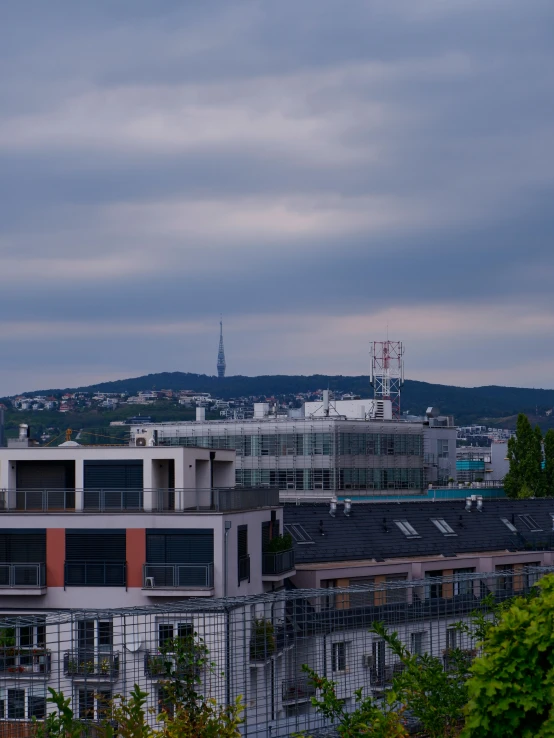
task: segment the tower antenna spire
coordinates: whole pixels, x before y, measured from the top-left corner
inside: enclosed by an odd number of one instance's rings
[[[225,378],[226,365],[224,347],[223,336],[222,319],[222,315],[220,315],[220,335],[218,355],[217,362],[217,368],[218,378]]]

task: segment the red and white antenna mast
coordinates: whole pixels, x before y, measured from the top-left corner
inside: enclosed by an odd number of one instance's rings
[[[401,388],[404,383],[404,373],[403,346],[402,342],[386,340],[381,342],[371,342],[370,347],[371,362],[370,383],[374,390],[374,399],[390,400],[392,404],[392,416],[394,420],[400,418],[400,402]]]

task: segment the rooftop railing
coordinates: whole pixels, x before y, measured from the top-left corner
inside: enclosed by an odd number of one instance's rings
[[[169,489],[165,488],[109,489],[8,489],[0,490],[0,512],[34,513],[38,512],[107,513],[124,511],[133,512],[229,512],[267,507],[275,507],[279,505],[279,490],[275,488],[264,488],[255,488]]]

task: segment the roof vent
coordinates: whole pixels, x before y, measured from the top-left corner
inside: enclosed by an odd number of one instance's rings
[[[337,499],[333,497],[330,501],[330,509],[329,511],[330,515],[334,517],[336,513],[337,507]]]
[[[465,508],[466,512],[470,512],[472,507],[472,499],[469,495],[467,498],[466,496]]]
[[[476,507],[477,511],[482,512],[483,512],[483,497],[481,496],[477,496],[476,505]]]
[[[383,519],[383,526],[384,532],[388,532],[387,518],[385,516]]]
[[[323,520],[320,520],[319,523],[319,532],[321,536],[325,536],[324,528],[323,524]]]
[[[352,502],[350,498],[345,498],[344,503],[344,515],[346,516],[350,516],[352,508]]]

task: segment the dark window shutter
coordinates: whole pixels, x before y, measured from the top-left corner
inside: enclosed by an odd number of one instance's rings
[[[33,529],[31,530],[18,530],[0,530],[0,562],[5,563],[44,563],[46,560],[46,531]]]
[[[189,530],[147,531],[147,563],[171,564],[175,563],[206,564],[214,562],[214,541],[213,530],[191,529]]]
[[[271,521],[262,522],[262,551],[266,551],[269,545],[271,539],[270,535],[271,531]]]
[[[84,465],[84,489],[143,489],[143,465],[142,460],[111,461],[97,461],[85,460]]]
[[[66,561],[103,561],[126,562],[126,530],[89,530],[75,529],[66,531]]]
[[[238,526],[237,531],[238,541],[237,539],[238,551],[238,558],[240,559],[246,557],[248,554],[248,529],[246,525],[241,525],[243,526]]]

